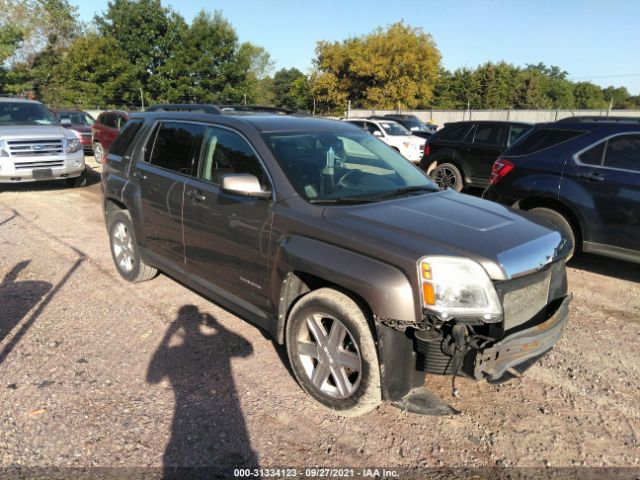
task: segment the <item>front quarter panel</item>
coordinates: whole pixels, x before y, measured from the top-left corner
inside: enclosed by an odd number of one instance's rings
[[[416,320],[414,291],[409,280],[399,269],[379,261],[348,250],[303,236],[291,236],[282,240],[279,245],[280,252],[278,270],[282,276],[281,281],[288,272],[294,271],[310,274],[354,292],[367,302],[373,313],[376,316],[411,322]]]

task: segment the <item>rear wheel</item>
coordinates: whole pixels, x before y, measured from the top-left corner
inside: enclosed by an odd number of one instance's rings
[[[443,189],[450,188],[458,192],[462,190],[464,181],[461,173],[457,166],[449,163],[443,163],[438,165],[431,171],[430,176],[439,187]]]
[[[103,162],[104,154],[104,150],[102,146],[99,142],[94,142],[93,147],[93,152],[95,161],[100,164]]]
[[[541,207],[530,209],[529,211],[549,221],[557,229],[570,245],[570,249],[566,259],[567,262],[572,258],[575,252],[576,244],[576,236],[570,221],[565,216],[553,209]]]
[[[140,256],[135,236],[130,214],[125,209],[117,212],[113,215],[111,224],[109,228],[109,233],[112,256],[118,273],[126,280],[135,283],[145,281],[154,277],[157,273],[157,269],[144,263]]]
[[[291,311],[285,332],[288,356],[295,376],[303,390],[323,406],[342,416],[355,416],[368,412],[377,406],[381,401],[380,376],[378,358],[371,328],[365,314],[353,299],[335,289],[323,288],[309,293],[299,300]]]

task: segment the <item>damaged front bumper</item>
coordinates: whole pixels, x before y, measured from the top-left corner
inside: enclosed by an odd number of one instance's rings
[[[530,328],[524,329],[507,336],[490,347],[480,350],[475,358],[474,377],[479,380],[485,378],[491,381],[497,381],[512,369],[518,370],[518,367],[529,366],[532,360],[536,359],[551,349],[560,338],[568,317],[568,307],[573,295],[569,294],[561,300],[555,312],[545,321]]]

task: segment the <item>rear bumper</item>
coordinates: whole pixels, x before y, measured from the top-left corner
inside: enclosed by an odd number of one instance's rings
[[[564,297],[553,314],[544,322],[527,329],[519,331],[508,336],[493,345],[478,352],[475,362],[474,375],[476,379],[486,378],[492,381],[498,380],[510,369],[525,365],[529,366],[531,360],[538,358],[552,348],[560,338],[565,325],[568,319],[568,307],[572,298],[571,294]]]

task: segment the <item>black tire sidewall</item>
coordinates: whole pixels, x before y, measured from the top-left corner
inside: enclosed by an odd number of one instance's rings
[[[346,311],[340,303],[332,301],[328,298],[315,297],[309,300],[300,300],[303,304],[292,310],[286,329],[286,343],[289,360],[296,378],[304,391],[322,405],[339,413],[346,412],[359,406],[364,397],[366,397],[371,388],[379,388],[379,375],[372,375],[374,368],[376,373],[379,372],[379,367],[375,345],[370,328],[363,329],[360,323],[353,320],[350,312]],[[354,393],[345,399],[332,398],[322,393],[311,383],[298,357],[297,342],[297,333],[302,323],[314,312],[323,313],[340,320],[347,329],[357,345],[362,361],[362,369],[360,383]],[[375,362],[371,361],[373,356]]]
[[[132,222],[128,212],[124,211],[118,211],[112,218],[109,228],[109,239],[112,258],[117,271],[126,281],[134,281],[138,276],[141,266],[139,249],[138,247]],[[129,272],[123,272],[118,264],[114,251],[113,237],[115,228],[118,223],[124,223],[131,235],[132,243],[132,251],[133,255],[132,264],[133,269]]]
[[[530,213],[537,215],[545,219],[559,230],[563,236],[572,242],[572,247],[567,257],[567,261],[571,259],[575,253],[576,249],[576,237],[571,224],[565,216],[553,209],[542,207],[530,209]]]

